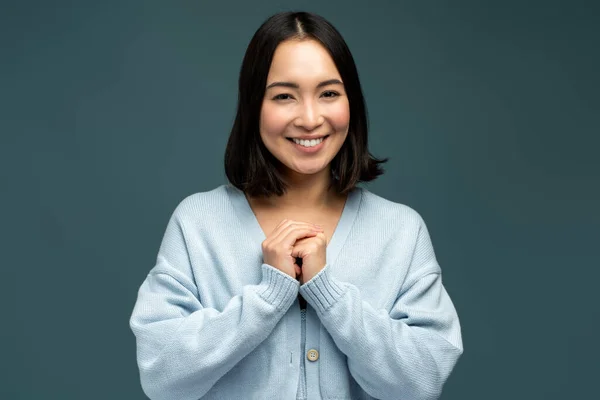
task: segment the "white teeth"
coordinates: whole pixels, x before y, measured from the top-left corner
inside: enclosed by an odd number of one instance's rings
[[[313,147],[321,143],[324,139],[325,138],[319,138],[321,139],[311,140],[304,140],[292,139],[294,142],[305,147]]]

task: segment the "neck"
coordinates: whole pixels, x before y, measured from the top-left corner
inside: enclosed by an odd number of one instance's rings
[[[286,192],[281,196],[273,196],[263,201],[269,208],[304,211],[312,211],[335,207],[338,203],[340,199],[340,195],[336,193],[334,187],[328,188],[331,182],[331,174],[327,168],[316,174],[309,175],[297,174],[296,173],[287,175],[285,179],[287,186]]]

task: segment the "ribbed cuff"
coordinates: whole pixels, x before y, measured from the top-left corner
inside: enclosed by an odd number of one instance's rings
[[[299,286],[299,282],[293,278],[268,264],[263,263],[261,267],[262,269],[262,280],[259,285],[258,294],[266,301],[280,310],[289,308],[296,298],[298,293]]]
[[[333,306],[344,293],[346,289],[336,279],[329,274],[328,263],[322,270],[309,281],[302,285],[299,289],[300,294],[305,298],[308,303],[320,313],[327,311],[332,306]]]

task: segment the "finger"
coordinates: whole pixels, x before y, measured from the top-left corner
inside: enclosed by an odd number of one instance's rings
[[[319,230],[319,228],[317,228],[312,224],[307,223],[298,221],[286,220],[286,222],[279,225],[271,234],[271,236],[276,237],[287,234],[290,230],[300,228],[309,228]]]
[[[297,239],[295,243],[294,242],[294,247],[296,247],[305,243],[309,243],[314,241],[314,239],[319,239],[315,242],[319,245],[323,244],[327,245],[329,241],[328,240],[324,233],[315,231],[316,234],[314,236],[302,238]]]
[[[320,228],[313,224],[307,223],[309,222],[296,221],[289,219],[283,219],[277,226],[270,235],[277,236],[281,235],[280,234],[291,226],[300,227],[309,227],[317,229],[323,230],[323,228]]]
[[[318,233],[314,236],[317,238],[326,245],[329,244],[329,239],[327,239],[327,237],[324,232],[316,232]]]
[[[269,233],[265,239],[265,244],[269,244],[273,242],[280,242],[279,237],[282,233],[284,231],[290,226],[304,226],[308,227],[310,225],[305,223],[284,219],[279,224],[271,233]]]
[[[278,236],[274,240],[274,245],[278,247],[281,246],[285,248],[292,248],[297,240],[302,238],[309,237],[314,237],[319,233],[313,229],[315,228],[306,227],[308,228],[301,228],[291,227],[284,231]]]
[[[300,275],[302,271],[301,267],[300,267],[296,264],[294,264],[295,274],[295,275],[297,279],[299,275]]]
[[[327,245],[329,242],[329,241],[326,235],[322,232],[318,232],[315,236],[322,240],[323,243]]]
[[[294,247],[293,247],[290,255],[295,258],[297,257],[302,258],[305,252],[305,246],[301,245],[294,245]]]
[[[290,225],[277,235],[273,234],[263,241],[263,251],[266,249],[272,249],[278,252],[282,251],[289,254],[295,243],[300,238],[314,237],[319,231],[309,226],[303,228],[299,228],[294,224]]]
[[[317,236],[321,232],[315,228],[309,227],[307,228],[297,228],[283,231],[281,235],[282,239],[282,243],[286,243],[286,245],[294,246],[299,240],[311,238]]]

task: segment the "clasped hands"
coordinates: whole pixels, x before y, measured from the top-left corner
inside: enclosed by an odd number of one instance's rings
[[[262,243],[263,262],[274,267],[298,280],[302,284],[310,280],[323,269],[326,264],[326,255],[327,239],[321,226],[308,223],[284,219]],[[302,258],[301,266],[296,263],[296,258]]]

